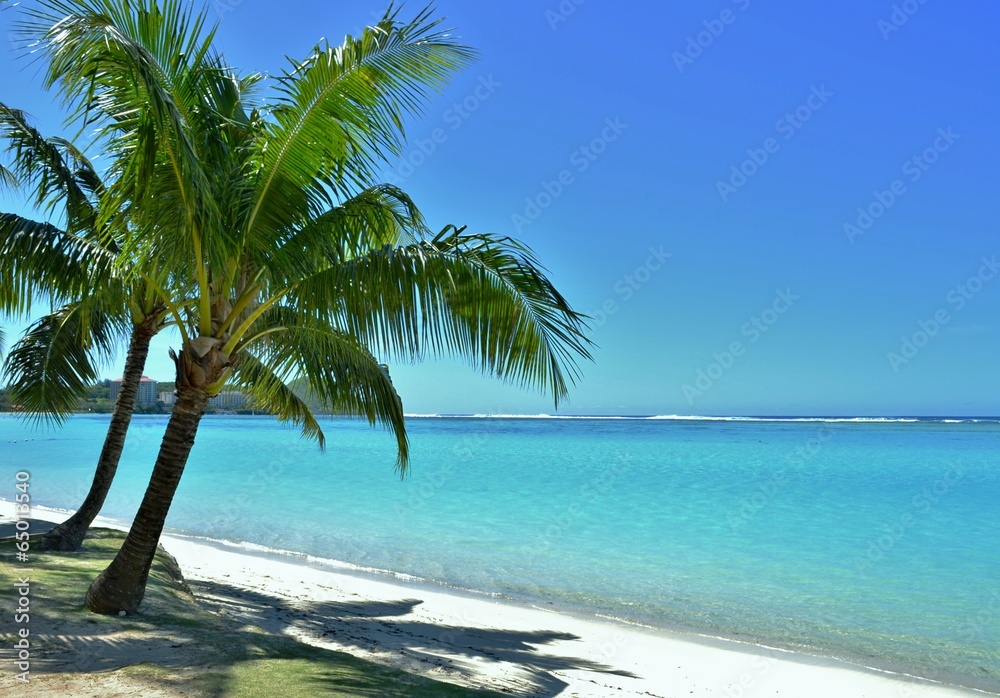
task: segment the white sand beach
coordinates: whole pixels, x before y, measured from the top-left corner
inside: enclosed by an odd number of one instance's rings
[[[867,669],[837,661],[706,637],[656,630],[595,617],[585,617],[384,575],[371,574],[310,560],[165,534],[161,545],[177,558],[186,579],[204,608],[244,625],[251,625],[436,679],[469,686],[490,688],[521,696],[668,696],[865,698],[916,696],[923,698],[945,698],[988,694]],[[67,514],[35,508],[36,519],[59,520]],[[9,521],[13,511],[10,502],[0,502],[0,516]]]

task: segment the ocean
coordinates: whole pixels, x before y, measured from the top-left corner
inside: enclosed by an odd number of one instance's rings
[[[329,559],[487,593],[645,624],[791,649],[1000,692],[1000,419],[518,418],[410,417],[412,468],[404,479],[394,472],[394,442],[388,434],[356,421],[326,418],[327,450],[300,438],[296,430],[266,417],[207,416],[203,423],[166,525],[176,532]],[[75,508],[87,491],[108,421],[107,416],[76,416],[60,429],[37,429],[10,415],[0,417],[0,497],[13,500],[16,470],[28,470],[34,504]],[[128,521],[134,515],[149,475],[167,417],[136,415],[104,515]]]

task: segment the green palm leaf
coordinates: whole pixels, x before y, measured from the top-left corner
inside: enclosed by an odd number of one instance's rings
[[[398,248],[384,247],[321,272],[295,286],[289,293],[290,302],[315,315],[331,314],[333,322],[378,351],[406,360],[420,359],[427,354],[464,356],[483,373],[522,385],[552,392],[557,406],[578,374],[577,357],[590,359],[584,317],[574,311],[550,282],[529,249],[509,238],[467,233],[451,226],[434,238]]]
[[[363,344],[350,335],[321,324],[288,305],[273,308],[261,318],[259,333],[248,338],[240,348],[233,381],[254,396],[258,403],[277,409],[280,415],[304,426],[304,434],[318,439],[322,447],[326,438],[303,402],[293,395],[286,384],[299,377],[329,411],[339,414],[362,417],[372,425],[380,424],[394,433],[397,443],[397,467],[404,473],[408,463],[408,447],[402,403],[393,385],[386,366],[378,362]],[[251,357],[245,366],[244,361],[247,356]]]
[[[391,185],[382,184],[367,188],[339,205],[311,219],[299,230],[294,233],[275,250],[269,251],[259,263],[266,265],[268,275],[274,284],[285,286],[328,266],[332,262],[343,262],[383,246],[415,241],[426,229],[422,216],[414,203],[406,193]]]
[[[64,211],[67,219],[67,230],[87,232],[92,228],[94,216],[93,198],[99,196],[102,190],[101,182],[89,160],[70,142],[61,138],[44,138],[29,122],[24,112],[0,102],[0,135],[5,141],[12,168],[9,172],[8,183],[17,183],[18,187],[34,186],[34,205],[48,213],[58,210]]]
[[[0,186],[10,189],[15,189],[19,187],[20,183],[14,173],[2,164],[0,164]]]
[[[317,439],[321,446],[325,447],[325,437],[320,426],[308,405],[289,387],[284,379],[275,373],[270,366],[262,361],[251,350],[244,350],[240,354],[236,364],[237,369],[231,382],[232,387],[237,388],[261,408],[268,411],[281,421],[289,421],[302,427],[303,435]]]
[[[42,0],[26,12],[28,19],[17,25],[20,35],[34,40],[47,59],[46,85],[58,87],[66,102],[74,107],[73,117],[98,124],[116,163],[108,215],[131,206],[135,219],[144,204],[163,194],[164,183],[180,205],[180,212],[146,221],[145,229],[174,222],[167,232],[178,231],[178,222],[198,230],[217,230],[220,216],[194,135],[209,119],[205,102],[207,82],[218,68],[217,58],[210,53],[213,31],[205,31],[206,11],[195,14],[189,4],[174,0],[122,3],[111,0]],[[196,240],[175,237],[173,248],[188,255]],[[149,208],[152,212],[164,212],[163,205]],[[135,259],[135,250],[128,249],[129,256]]]
[[[4,375],[13,402],[20,403],[33,418],[61,422],[75,410],[79,399],[99,378],[97,359],[109,360],[127,329],[107,313],[93,312],[83,303],[74,303],[62,307],[34,322],[11,349],[6,361]]]
[[[268,239],[275,231],[300,226],[307,220],[370,185],[380,164],[401,150],[404,114],[418,114],[430,93],[443,87],[451,75],[475,58],[473,50],[455,43],[431,18],[429,8],[407,23],[398,22],[398,11],[391,7],[377,25],[365,28],[358,38],[347,36],[341,46],[317,45],[312,54],[279,78],[278,95],[265,136],[259,139],[253,170],[260,174],[246,228],[249,237]]]
[[[115,257],[100,245],[70,234],[48,223],[30,220],[14,214],[0,212],[0,305],[6,312],[19,313],[29,312],[35,295],[48,295],[58,300],[80,296],[92,288],[100,274],[109,274]]]

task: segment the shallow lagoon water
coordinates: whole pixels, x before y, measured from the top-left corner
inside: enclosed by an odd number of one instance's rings
[[[403,480],[395,470],[392,437],[358,422],[326,419],[327,452],[268,417],[206,416],[168,520],[168,527],[191,534],[299,552],[460,586],[647,623],[839,657],[953,682],[1000,691],[1000,462],[1000,424],[995,420],[805,420],[409,418],[412,468]],[[29,469],[34,503],[72,509],[85,495],[107,425],[107,416],[76,416],[60,429],[35,429],[14,416],[0,416],[0,497],[12,499],[15,470]],[[127,520],[135,515],[167,417],[136,416],[104,515]]]

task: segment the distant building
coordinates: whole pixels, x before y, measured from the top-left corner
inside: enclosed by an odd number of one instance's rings
[[[246,409],[249,403],[248,398],[240,392],[236,391],[224,391],[209,399],[208,406],[218,409],[227,410],[239,410]]]
[[[249,404],[248,398],[240,392],[236,391],[224,391],[209,399],[208,406],[219,410],[239,410],[246,409]],[[176,404],[177,399],[176,392],[159,392],[159,401],[169,406]]]
[[[136,405],[151,405],[157,403],[157,382],[145,376],[141,376],[138,392],[136,400]],[[121,389],[123,378],[110,380],[110,399],[112,402],[116,401]]]

